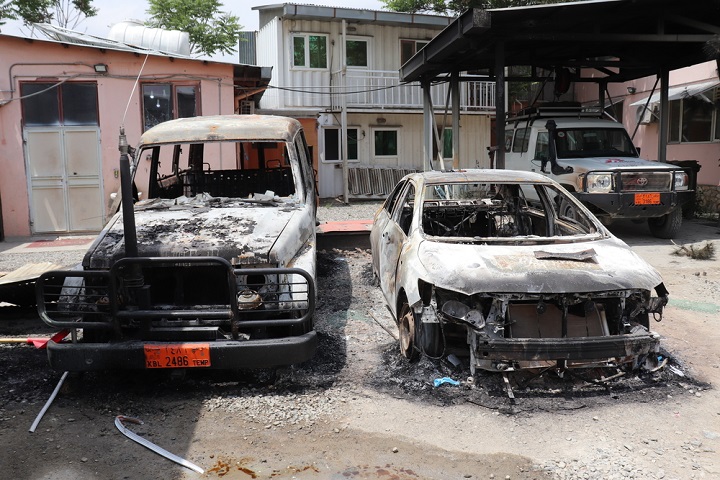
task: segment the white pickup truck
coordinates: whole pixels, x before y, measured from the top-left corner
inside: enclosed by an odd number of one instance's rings
[[[600,109],[584,109],[578,106],[543,106],[527,109],[517,116],[507,120],[505,132],[505,168],[542,173],[554,179],[571,192],[601,219],[626,218],[641,220],[647,219],[651,233],[658,238],[674,238],[682,225],[682,206],[694,198],[693,178],[682,168],[673,164],[641,159],[627,132],[620,123],[600,117]],[[571,210],[572,205],[559,206]]]

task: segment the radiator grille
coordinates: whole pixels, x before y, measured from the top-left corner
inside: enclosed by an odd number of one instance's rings
[[[626,192],[665,192],[671,190],[673,176],[672,172],[626,172],[621,174],[621,191]]]

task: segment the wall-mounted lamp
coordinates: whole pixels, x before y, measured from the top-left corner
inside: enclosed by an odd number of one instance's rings
[[[384,124],[386,123],[386,119],[382,117],[379,117],[375,119],[378,124]]]
[[[93,67],[96,73],[108,73],[108,65],[106,64],[95,64]]]
[[[635,94],[636,92],[636,87],[632,86],[628,86],[627,89],[628,94]]]

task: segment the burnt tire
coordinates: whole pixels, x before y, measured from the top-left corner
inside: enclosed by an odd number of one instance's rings
[[[416,341],[422,351],[426,356],[437,359],[443,355],[444,351],[444,347],[442,339],[443,334],[440,323],[426,323],[421,321],[416,327]]]
[[[675,237],[678,233],[682,224],[682,209],[678,207],[669,213],[663,216],[655,218],[649,218],[648,223],[649,229],[653,236],[664,239],[670,239]]]

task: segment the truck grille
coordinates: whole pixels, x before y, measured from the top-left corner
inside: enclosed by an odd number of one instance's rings
[[[673,176],[672,172],[625,172],[620,175],[622,192],[666,192],[671,190]]]

